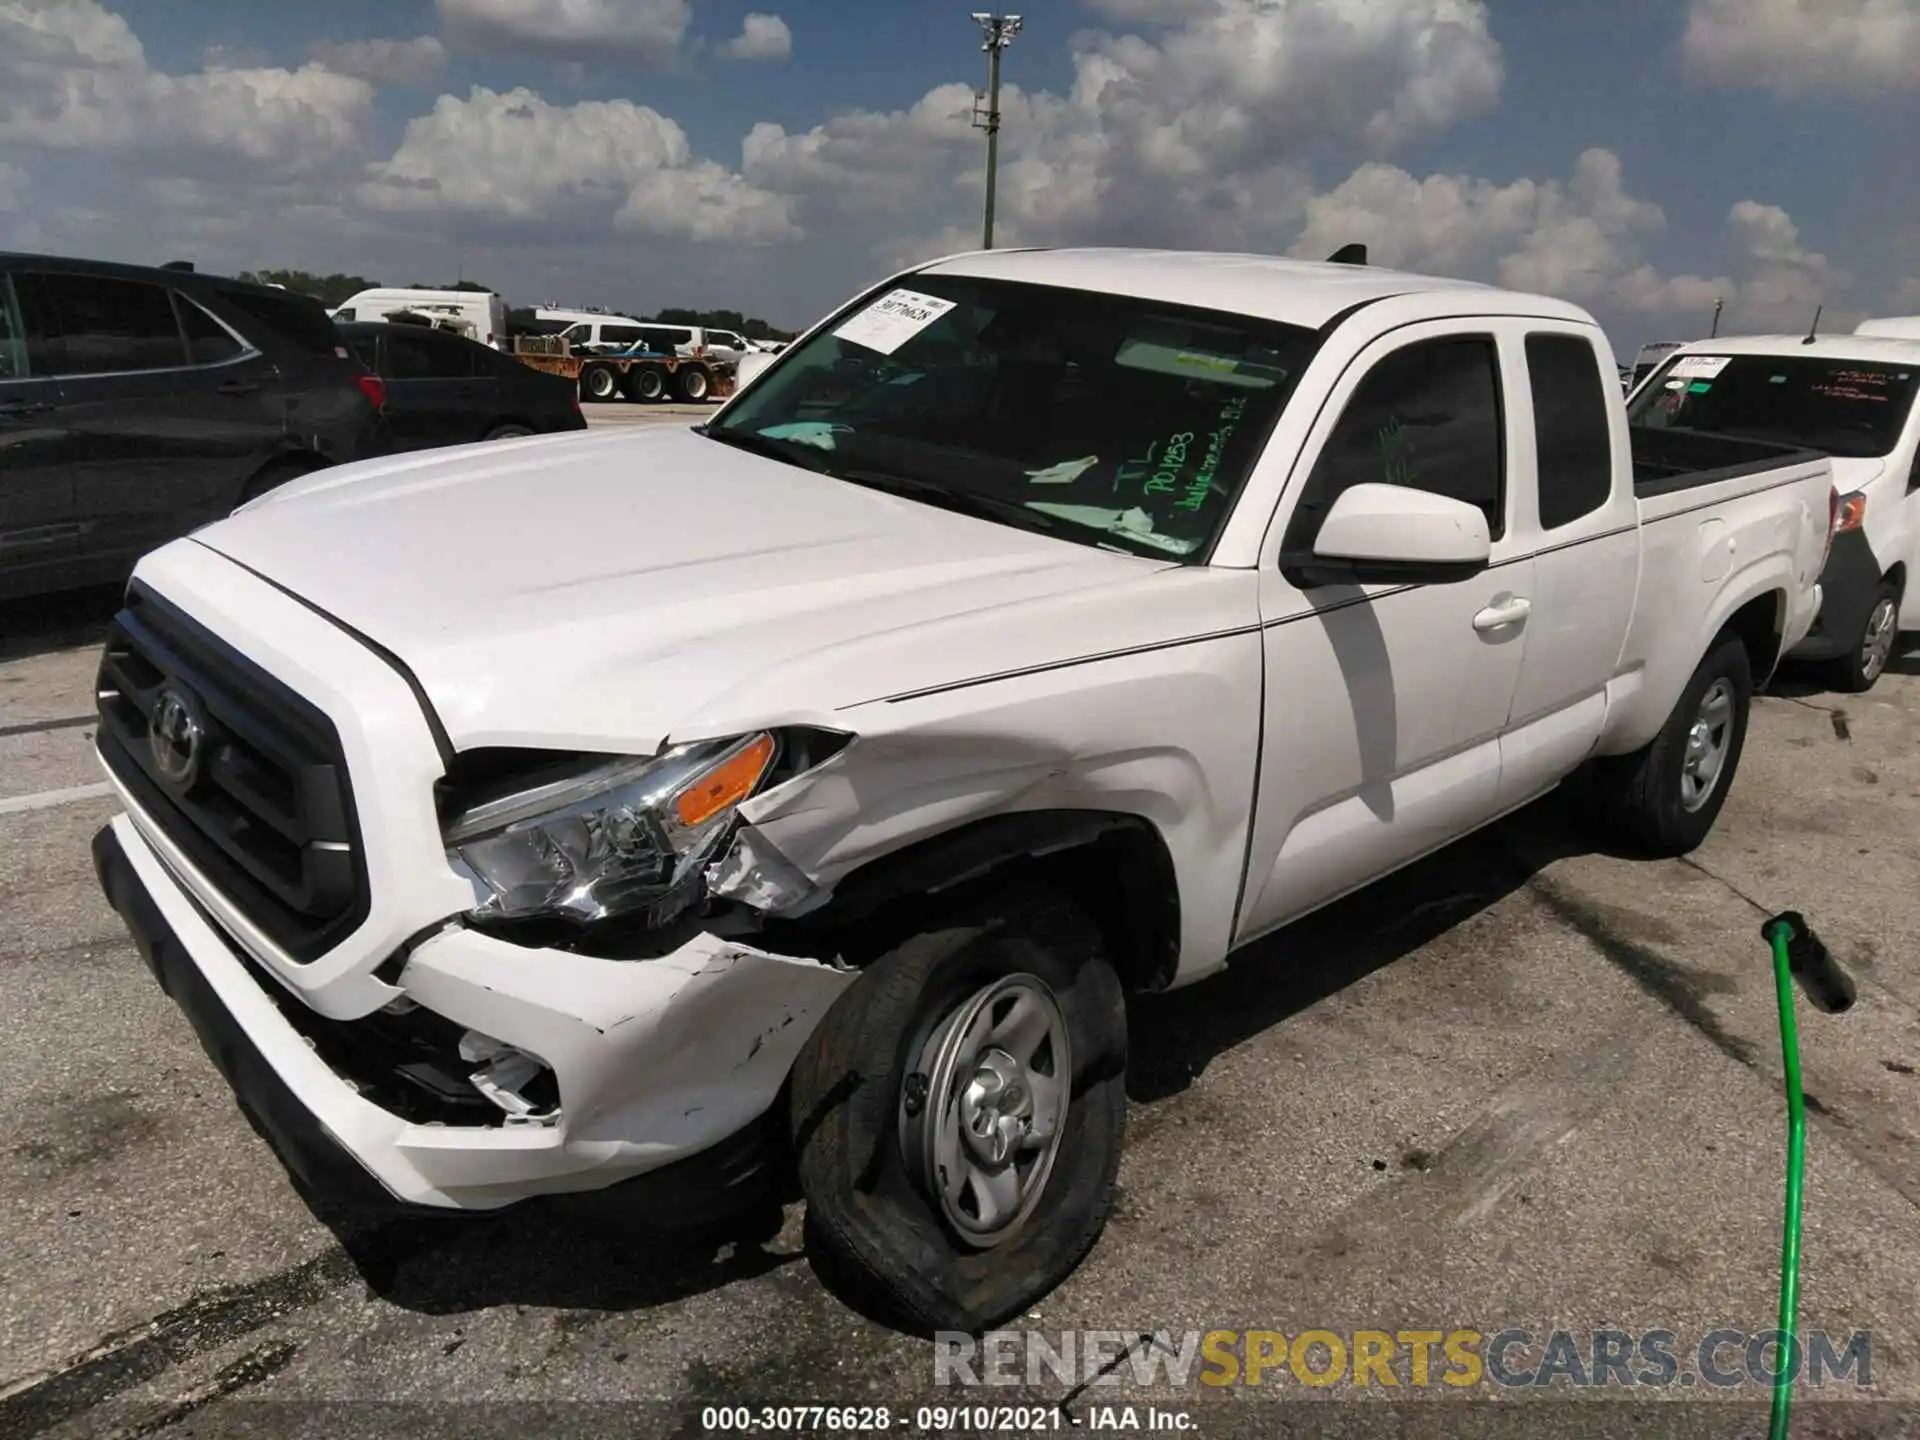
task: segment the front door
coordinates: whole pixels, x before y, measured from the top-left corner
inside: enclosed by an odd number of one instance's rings
[[[1261,574],[1265,667],[1265,709],[1254,829],[1236,939],[1249,940],[1452,840],[1495,812],[1501,741],[1521,668],[1534,561],[1514,532],[1500,348],[1493,333],[1465,333],[1452,321],[1402,328],[1360,354],[1343,375],[1308,439],[1286,493]],[[1296,587],[1281,571],[1280,554],[1310,550],[1319,521],[1342,489],[1363,481],[1415,486],[1478,505],[1487,513],[1493,552],[1488,570],[1451,584]]]

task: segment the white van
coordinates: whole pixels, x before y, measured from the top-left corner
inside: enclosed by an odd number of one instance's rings
[[[1838,495],[1832,548],[1821,575],[1822,603],[1818,618],[1792,658],[1820,662],[1833,689],[1856,694],[1871,689],[1895,652],[1899,631],[1920,629],[1920,586],[1908,583],[1920,558],[1920,405],[1920,333],[1910,339],[1858,334],[1806,337],[1798,335],[1693,341],[1666,357],[1628,401],[1630,424],[1670,430],[1729,434],[1793,445],[1829,454]]]
[[[1866,320],[1856,327],[1855,335],[1920,340],[1920,315],[1899,317],[1885,317]]]
[[[373,288],[359,292],[329,313],[336,321],[385,323],[394,313],[418,314],[437,323],[444,320],[455,322],[446,326],[494,348],[505,349],[507,338],[507,305],[501,296],[493,292],[396,288]]]

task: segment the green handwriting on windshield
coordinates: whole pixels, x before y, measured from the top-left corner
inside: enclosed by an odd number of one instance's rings
[[[1211,429],[1183,430],[1148,444],[1144,454],[1122,461],[1117,468],[1114,490],[1136,485],[1142,497],[1169,496],[1175,508],[1192,513],[1202,508],[1213,491],[1216,474],[1247,405],[1246,397],[1236,396],[1224,403],[1213,418]]]

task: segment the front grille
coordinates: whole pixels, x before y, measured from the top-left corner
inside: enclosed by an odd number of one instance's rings
[[[296,961],[311,961],[330,949],[366,919],[369,897],[356,815],[338,732],[324,713],[193,620],[137,585],[110,627],[96,686],[100,723],[97,740],[102,758],[169,838],[224,896]],[[201,732],[190,762],[176,761],[173,775],[165,772],[152,739],[156,710],[191,710]]]

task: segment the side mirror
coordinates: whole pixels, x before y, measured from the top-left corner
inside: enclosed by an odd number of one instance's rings
[[[1485,569],[1490,561],[1490,534],[1485,514],[1476,506],[1431,492],[1394,485],[1365,483],[1349,487],[1337,497],[1321,524],[1309,555],[1282,556],[1291,583],[1305,587],[1332,584],[1443,584],[1467,579]]]
[[[750,383],[756,376],[769,367],[777,357],[771,354],[755,351],[750,351],[741,355],[735,366],[736,391]]]

